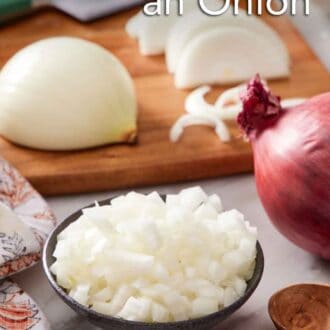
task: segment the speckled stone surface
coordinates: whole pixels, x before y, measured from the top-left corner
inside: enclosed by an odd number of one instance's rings
[[[255,189],[254,179],[253,175],[243,175],[214,180],[200,181],[192,184],[199,184],[209,193],[218,193],[222,198],[226,209],[237,208],[243,212],[252,224],[257,226],[259,230],[259,239],[265,255],[265,266],[263,278],[256,291],[246,304],[220,326],[217,330],[273,330],[274,328],[267,311],[268,298],[277,290],[293,283],[310,282],[317,282],[330,283],[330,263],[321,260],[296,247],[279,234],[271,224],[262,208]],[[72,329],[87,330],[97,330],[84,319],[78,316],[66,305],[59,298],[49,285],[40,264],[23,273],[15,276],[15,280],[39,305],[43,310],[51,324],[52,328],[56,330],[68,330]],[[55,198],[47,199],[59,219],[63,219],[71,213],[95,200],[101,200],[124,191]],[[156,190],[162,193],[174,193],[188,186],[188,184],[180,184],[140,189],[137,191],[144,192]]]

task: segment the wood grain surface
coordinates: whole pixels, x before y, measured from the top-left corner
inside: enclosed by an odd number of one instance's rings
[[[278,292],[272,296],[269,302],[269,313],[277,329],[282,330],[330,330],[330,285],[305,284],[301,284],[288,287]]]
[[[243,140],[234,122],[230,124],[233,138],[230,144],[224,144],[219,141],[212,129],[204,127],[193,127],[186,130],[183,139],[175,145],[169,141],[169,128],[184,111],[184,100],[188,92],[176,90],[171,76],[167,73],[163,56],[144,57],[139,54],[137,43],[126,35],[124,26],[129,17],[135,14],[134,10],[88,24],[82,24],[63,14],[51,9],[47,9],[11,24],[0,28],[0,67],[18,50],[34,41],[47,37],[65,35],[81,37],[100,44],[114,53],[125,65],[134,79],[138,97],[139,109],[138,130],[138,143],[134,145],[117,145],[76,152],[42,152],[16,146],[0,138],[0,155],[8,160],[44,195],[54,195],[122,188],[130,188],[135,186],[157,184],[191,180],[252,171],[253,165],[250,146]],[[271,82],[270,85],[273,90],[284,97],[308,97],[329,90],[330,82],[329,74],[287,19],[283,17],[264,17],[264,19],[278,31],[289,48],[292,59],[292,74],[290,78]],[[208,97],[211,102],[225,88],[214,88]]]

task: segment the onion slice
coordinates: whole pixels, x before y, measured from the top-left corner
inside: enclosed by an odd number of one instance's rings
[[[190,93],[188,96],[185,101],[185,108],[188,113],[193,114],[200,114],[202,115],[206,113],[211,114],[215,114],[216,112],[214,106],[206,102],[204,96],[211,90],[210,86],[203,86]]]
[[[196,89],[188,95],[185,101],[185,109],[187,113],[181,116],[172,127],[170,131],[170,140],[173,142],[178,142],[186,127],[198,125],[202,125],[214,127],[217,135],[222,142],[230,142],[230,133],[224,121],[225,120],[234,120],[242,110],[242,103],[240,99],[240,95],[245,89],[245,85],[242,84],[238,86],[227,90],[220,95],[214,104],[208,103],[205,99],[205,95],[211,90],[211,86],[203,86]],[[305,102],[305,98],[292,98],[281,101],[281,106],[284,108],[289,108]],[[266,82],[262,81],[263,85],[267,86]]]
[[[180,138],[183,133],[184,129],[189,126],[198,125],[203,125],[215,127],[215,131],[221,141],[226,142],[230,141],[230,133],[224,122],[222,120],[214,105],[212,105],[206,102],[204,97],[210,90],[210,86],[202,86],[194,91],[186,97],[185,105],[185,109],[187,113],[179,118],[172,128],[170,132],[170,140],[173,142],[177,142]]]
[[[290,98],[288,99],[284,99],[281,103],[282,108],[287,109],[285,108],[290,108],[298,105],[306,101],[306,99],[304,98]]]
[[[180,138],[183,133],[184,128],[195,125],[200,125],[213,126],[215,129],[215,131],[221,141],[226,142],[230,141],[230,134],[228,129],[222,120],[220,120],[215,116],[209,116],[205,114],[203,115],[195,115],[187,114],[180,117],[178,121],[175,123],[170,132],[170,140],[173,142],[177,142]]]

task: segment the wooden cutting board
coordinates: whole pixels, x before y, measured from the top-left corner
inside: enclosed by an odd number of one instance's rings
[[[134,78],[138,97],[139,109],[139,132],[138,143],[132,146],[122,145],[110,146],[77,152],[42,152],[16,146],[0,138],[0,155],[9,160],[44,195],[53,195],[122,188],[130,188],[134,186],[186,181],[252,171],[253,167],[251,150],[248,144],[243,141],[235,123],[230,124],[233,136],[232,143],[222,144],[211,129],[204,127],[195,127],[187,129],[182,140],[176,144],[171,143],[168,136],[170,127],[184,111],[184,100],[188,92],[176,90],[171,76],[167,73],[163,56],[144,57],[139,54],[136,42],[128,37],[123,28],[128,18],[134,14],[134,10],[90,24],[82,24],[54,10],[49,9],[0,29],[0,67],[4,64],[15,52],[34,41],[51,36],[67,35],[85,38],[100,44],[114,53],[124,64]],[[280,80],[270,83],[271,88],[283,97],[307,97],[329,90],[330,82],[329,74],[287,19],[283,17],[265,17],[266,21],[278,31],[289,48],[292,59],[292,74],[290,79]],[[223,88],[215,88],[208,99],[213,101]]]

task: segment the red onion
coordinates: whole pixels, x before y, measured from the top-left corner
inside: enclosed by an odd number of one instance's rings
[[[261,82],[258,75],[249,82],[246,90],[242,94],[243,109],[237,119],[240,126],[245,132],[253,147],[255,174],[258,193],[268,215],[280,232],[297,245],[330,261],[330,93],[318,95],[299,105],[288,109],[281,108],[279,97],[273,95]]]

